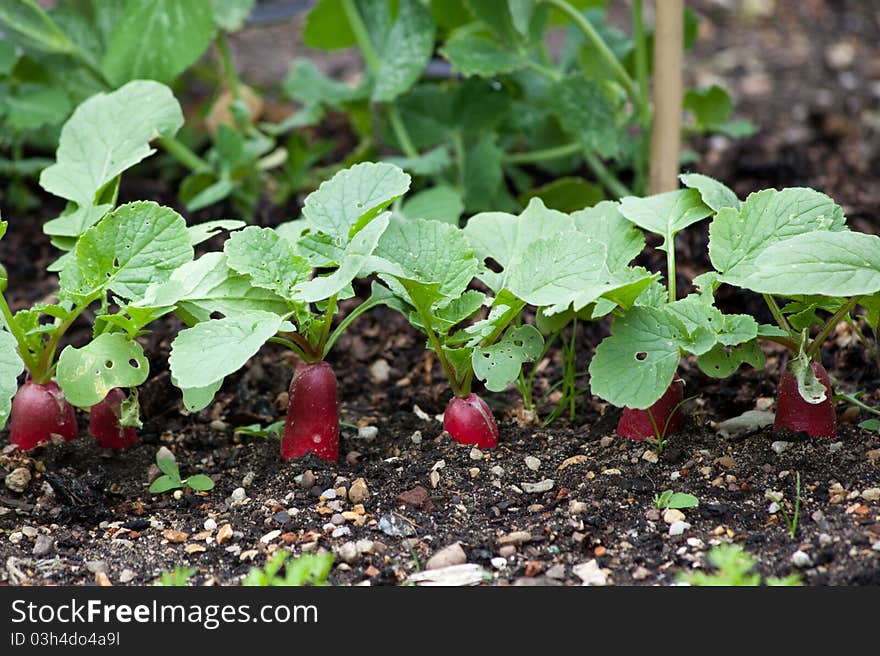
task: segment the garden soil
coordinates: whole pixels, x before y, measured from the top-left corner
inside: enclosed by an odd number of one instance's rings
[[[294,359],[271,344],[245,370],[228,378],[213,407],[188,415],[170,382],[166,364],[170,340],[180,325],[167,318],[144,340],[153,371],[141,394],[144,425],[141,445],[121,454],[102,451],[81,424],[81,439],[24,454],[5,446],[0,459],[0,581],[6,584],[149,584],[179,564],[194,568],[192,584],[235,584],[279,549],[302,553],[330,550],[338,554],[329,581],[334,584],[402,585],[428,568],[445,583],[450,571],[437,566],[471,563],[470,580],[495,585],[669,585],[682,573],[707,567],[706,554],[715,543],[736,542],[755,556],[758,571],[770,577],[798,573],[808,585],[880,585],[880,434],[856,427],[866,417],[841,404],[838,437],[824,440],[759,427],[740,435],[718,434],[718,423],[751,410],[770,410],[785,354],[769,348],[765,371],[743,370],[722,383],[706,377],[687,359],[680,370],[689,397],[686,426],[658,449],[615,437],[620,410],[582,394],[574,411],[545,429],[522,411],[516,394],[486,395],[499,419],[501,441],[497,449],[482,451],[452,443],[438,418],[450,395],[437,362],[401,318],[380,309],[361,319],[330,356],[339,378],[343,427],[340,463],[329,464],[310,457],[282,464],[277,437],[237,434],[236,427],[281,420]],[[872,2],[708,2],[695,3],[705,20],[689,71],[700,85],[720,80],[738,96],[738,114],[762,127],[756,136],[737,142],[715,137],[693,143],[700,158],[693,168],[720,178],[743,195],[762,187],[811,185],[836,197],[857,229],[878,233],[875,212],[880,203],[880,56],[876,48],[880,17]],[[9,271],[12,300],[19,306],[46,298],[56,284],[41,273],[55,255],[40,231],[41,222],[59,208],[49,205],[39,217],[12,218],[0,254]],[[822,356],[829,371],[847,391],[867,390],[864,401],[877,405],[880,376],[875,360],[845,327],[834,334]],[[173,452],[183,475],[208,474],[217,484],[211,492],[151,495],[146,488],[157,473],[153,462],[160,446]],[[560,354],[552,350],[535,379],[543,418],[553,409]],[[696,255],[706,246],[704,231],[681,240],[682,284],[709,266]],[[700,505],[667,515],[655,509],[654,496],[667,489],[696,495]],[[578,369],[583,371],[606,328],[592,324],[578,334]],[[164,183],[125,180],[122,197],[173,198]],[[752,297],[729,294],[722,299],[727,311],[759,311]],[[769,508],[779,497],[791,516],[800,497],[794,538],[781,513]],[[271,224],[296,213],[293,207],[260,220]],[[71,338],[75,344],[89,335],[86,321]],[[750,17],[737,13],[741,4],[751,7]]]

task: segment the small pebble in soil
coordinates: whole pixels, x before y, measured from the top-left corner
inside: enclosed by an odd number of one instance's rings
[[[880,487],[876,487],[874,488],[870,488],[862,491],[861,496],[865,501],[873,502],[880,501]]]
[[[470,459],[476,461],[482,460],[483,454],[481,450],[475,447],[470,450]]]
[[[440,480],[440,475],[436,470],[430,472],[429,477],[429,482],[432,488],[436,489],[439,484]]]
[[[9,542],[13,544],[17,544],[21,542],[24,538],[23,533],[19,531],[15,531],[9,535]]]
[[[22,493],[27,487],[31,480],[31,474],[29,469],[24,467],[19,467],[14,469],[6,475],[4,481],[7,488],[13,492]]]
[[[216,419],[210,422],[209,426],[212,430],[219,431],[224,431],[228,429],[228,424],[222,420]]]
[[[290,518],[290,514],[285,510],[283,510],[278,512],[273,515],[273,520],[281,524],[286,524]]]
[[[22,526],[21,531],[26,538],[32,539],[36,537],[38,533],[37,529],[31,526]]]
[[[820,547],[826,547],[830,546],[833,542],[832,536],[827,533],[820,533],[818,537],[818,542]]]
[[[685,531],[691,528],[690,524],[684,521],[676,521],[669,526],[669,530],[668,532],[670,536],[678,536],[682,535]]]
[[[374,426],[362,426],[358,428],[357,438],[369,441],[373,440],[377,437],[378,433],[378,428]]]
[[[645,516],[646,520],[655,522],[660,520],[661,516],[659,510],[653,508],[646,511]]]
[[[336,499],[337,495],[336,490],[332,488],[329,488],[320,493],[320,500],[332,500]]]
[[[554,479],[545,479],[537,483],[523,482],[521,485],[523,490],[528,493],[541,493],[549,491],[554,487],[555,483]]]
[[[792,554],[791,559],[792,564],[796,567],[803,569],[812,566],[812,560],[810,556],[805,552],[801,550],[797,550]]]
[[[331,534],[331,538],[338,538],[351,535],[351,529],[346,526],[341,526],[334,529]]]
[[[536,457],[530,455],[525,457],[525,463],[526,467],[532,471],[538,471],[541,466],[541,461]]]
[[[357,478],[352,483],[348,491],[348,495],[349,499],[353,504],[357,504],[361,503],[369,497],[369,490],[365,479],[361,478]]]
[[[571,500],[569,503],[568,510],[569,514],[574,515],[578,515],[586,513],[589,507],[587,503],[581,501],[575,500]]]
[[[406,537],[414,534],[415,532],[411,524],[395,515],[389,514],[385,514],[380,517],[377,528],[387,535],[393,537]]]
[[[830,453],[835,453],[839,451],[843,448],[844,444],[841,440],[837,442],[834,442],[829,445],[828,449]]]
[[[651,572],[643,566],[638,566],[632,571],[631,575],[634,580],[639,581],[644,580],[650,576],[651,576]]]
[[[223,544],[232,540],[233,536],[233,530],[231,525],[227,523],[220,528],[217,534],[216,538],[217,544]]]
[[[476,479],[479,477],[480,473],[480,469],[476,467],[473,467],[468,470],[469,475],[471,479]]]
[[[210,531],[212,532],[217,529],[217,522],[213,518],[209,518],[204,522],[203,526],[206,531]]]
[[[517,552],[517,547],[511,544],[509,544],[499,547],[498,552],[499,556],[504,558],[508,558],[514,556]]]
[[[54,541],[49,535],[39,535],[36,539],[32,552],[35,557],[43,557],[49,554],[54,548]]]
[[[499,465],[495,465],[490,469],[490,473],[495,476],[500,477],[504,476],[505,470]]]
[[[775,441],[771,444],[771,448],[776,455],[780,455],[791,447],[791,442],[783,441]]]
[[[260,542],[264,544],[268,544],[273,541],[280,536],[282,530],[276,529],[267,533],[260,538]]]
[[[686,544],[691,547],[697,549],[703,549],[705,546],[704,542],[699,538],[691,537],[686,540]]]
[[[597,561],[594,559],[574,566],[572,572],[582,580],[584,586],[605,586],[607,583],[607,575],[600,567]]]
[[[507,562],[506,558],[500,556],[494,557],[489,561],[495,569],[501,570],[507,566]]]
[[[652,449],[647,449],[642,455],[642,459],[649,463],[656,464],[659,460],[657,452]]]
[[[350,565],[355,564],[360,560],[361,554],[355,542],[348,541],[339,546],[336,550],[337,555],[339,556],[340,560]]]
[[[410,440],[415,444],[421,444],[423,437],[421,431],[416,430],[418,431],[413,432],[411,436],[410,435]]]
[[[872,550],[875,551],[880,552],[880,540],[879,540],[872,545]]]
[[[667,508],[663,514],[663,518],[664,522],[671,525],[676,522],[683,522],[685,519],[685,515],[680,510],[673,508]]]
[[[93,560],[91,561],[85,561],[85,566],[88,571],[93,574],[100,572],[107,573],[107,563],[102,560]]]
[[[431,556],[426,564],[426,569],[438,569],[450,566],[463,564],[467,562],[467,556],[460,543],[456,542],[441,549]]]
[[[500,547],[507,545],[520,545],[531,540],[532,537],[529,531],[514,531],[502,536],[497,539],[496,544]]]
[[[125,584],[130,583],[136,577],[136,573],[130,569],[126,568],[122,570],[119,576],[119,582]]]
[[[306,470],[302,475],[299,483],[302,488],[308,490],[312,488],[317,483],[317,479],[314,473],[310,470]]]
[[[368,373],[370,378],[373,383],[378,384],[386,383],[390,379],[391,368],[388,362],[384,359],[379,358],[369,366]]]
[[[229,500],[233,503],[240,503],[244,501],[246,497],[246,493],[244,487],[238,487],[233,490]]]
[[[548,569],[544,574],[549,578],[557,580],[564,580],[566,577],[566,571],[563,565],[554,565]]]

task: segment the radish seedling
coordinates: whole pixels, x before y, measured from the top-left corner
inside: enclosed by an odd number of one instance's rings
[[[167,283],[153,287],[145,301],[149,304],[171,304],[194,326],[182,331],[173,342],[170,363],[173,382],[184,391],[184,402],[191,411],[207,407],[226,376],[241,368],[268,340],[291,348],[303,362],[296,370],[290,388],[290,403],[280,451],[284,460],[311,452],[328,461],[338,457],[339,435],[337,384],[332,368],[324,360],[343,331],[361,314],[377,305],[394,301],[392,295],[380,285],[374,285],[372,295],[332,328],[339,301],[353,296],[352,281],[368,275],[375,267],[373,253],[390,220],[390,213],[381,211],[407,191],[411,178],[394,165],[365,163],[340,172],[305,199],[303,218],[276,230],[252,227],[233,234],[226,242],[223,253],[210,253],[179,269]],[[222,319],[210,318],[213,312],[225,315]]]
[[[870,311],[880,287],[880,237],[848,230],[842,209],[828,196],[812,189],[794,188],[755,192],[741,203],[731,191],[716,181],[701,176],[693,179],[684,178],[684,183],[698,188],[703,199],[716,213],[710,228],[709,254],[721,282],[760,293],[777,323],[776,327],[762,327],[757,337],[782,344],[790,350],[791,356],[780,381],[775,428],[804,431],[811,435],[831,437],[835,434],[835,419],[830,382],[821,363],[820,349],[840,321],[852,321],[852,311],[861,303]]]
[[[149,491],[153,494],[160,494],[172,490],[182,490],[188,487],[196,491],[209,491],[214,488],[214,481],[208,476],[201,474],[193,475],[186,478],[181,478],[179,468],[175,460],[171,457],[162,457],[157,454],[156,463],[162,474],[150,484]]]
[[[17,374],[26,369],[29,378],[12,404],[11,440],[26,450],[57,435],[69,440],[77,436],[73,406],[87,408],[101,404],[112,389],[140,385],[148,375],[147,360],[135,339],[148,323],[172,308],[134,308],[127,304],[141,298],[149,284],[167,279],[178,266],[192,259],[191,235],[181,217],[171,210],[149,202],[133,202],[113,210],[121,172],[153,153],[148,142],[159,135],[175,133],[183,121],[180,109],[169,90],[156,82],[136,81],[110,94],[98,94],[79,106],[62,130],[56,162],[41,173],[40,184],[48,191],[69,200],[63,215],[45,225],[56,246],[69,251],[50,268],[59,271],[57,303],[41,303],[13,314],[4,295],[0,295],[0,309],[4,329],[0,342],[3,353],[3,398],[7,401],[15,392]],[[65,336],[76,320],[89,308],[95,311],[94,339],[80,348],[68,346],[58,354]],[[111,439],[115,410],[98,407],[94,430],[118,446],[122,442]],[[120,409],[117,435],[124,439],[129,424],[138,424],[134,397]],[[0,228],[0,238],[6,231],[5,221]],[[4,422],[7,412],[0,411]]]
[[[631,302],[652,279],[649,272],[629,269],[617,249],[579,230],[581,224],[601,235],[608,217],[594,215],[574,216],[547,209],[537,198],[518,216],[498,212],[475,215],[464,230],[436,221],[394,219],[380,241],[375,254],[386,262],[379,273],[403,304],[410,322],[425,333],[446,374],[454,395],[445,414],[444,427],[457,442],[490,446],[497,441],[496,423],[487,405],[471,389],[474,378],[482,380],[490,391],[501,391],[519,378],[522,366],[542,354],[544,337],[533,325],[522,323],[521,314],[527,304],[539,308],[549,316],[565,313],[594,312],[596,307]],[[476,275],[494,295],[467,288]],[[489,257],[503,269],[499,272],[491,271],[482,262]],[[489,315],[477,321],[477,315],[485,305]]]
[[[695,189],[685,189],[643,198],[625,197],[620,204],[620,213],[633,224],[662,237],[663,241],[658,248],[666,253],[666,288],[655,282],[636,299],[633,307],[616,313],[609,336],[598,347],[589,368],[593,392],[607,401],[625,408],[617,427],[618,434],[637,440],[653,437],[661,450],[666,433],[681,425],[680,408],[684,400],[683,384],[675,379],[681,357],[687,353],[695,355],[701,371],[716,377],[726,377],[745,361],[757,367],[763,364],[763,354],[754,342],[759,330],[758,322],[746,315],[724,315],[714,305],[714,291],[718,283],[715,273],[703,274],[692,281],[699,291],[678,299],[674,240],[678,232],[710,215],[712,211]]]

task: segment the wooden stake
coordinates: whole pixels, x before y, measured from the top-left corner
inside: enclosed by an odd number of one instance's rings
[[[683,92],[683,44],[684,0],[655,0],[655,20],[653,98],[654,112],[651,139],[651,155],[649,181],[649,192],[653,194],[674,190],[680,186],[678,182]]]

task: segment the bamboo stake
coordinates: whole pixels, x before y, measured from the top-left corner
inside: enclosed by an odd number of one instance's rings
[[[678,182],[683,90],[683,32],[684,0],[656,0],[655,11],[654,69],[653,90],[654,117],[651,136],[651,156],[649,180],[650,193],[655,194],[678,189]]]

